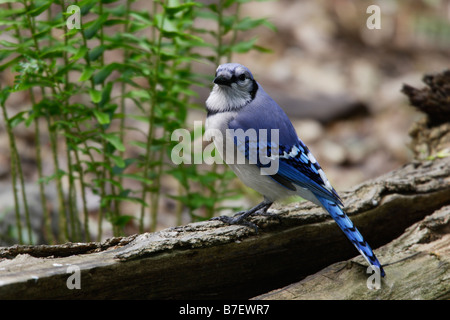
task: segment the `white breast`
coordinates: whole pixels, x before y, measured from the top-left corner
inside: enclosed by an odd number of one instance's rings
[[[209,141],[213,140],[217,150],[224,161],[226,160],[226,147],[227,143],[234,144],[234,141],[226,141],[226,131],[228,128],[228,123],[236,116],[236,112],[222,112],[210,116],[206,119],[205,128],[205,134],[204,136],[205,140]]]
[[[235,154],[231,157],[227,157],[226,148],[227,144],[234,146],[234,140],[226,140],[226,129],[228,129],[228,123],[236,116],[236,112],[224,112],[212,115],[207,118],[205,126],[205,139],[209,140],[213,139],[216,147],[222,158],[244,184],[265,196],[270,200],[275,201],[290,196],[299,195],[308,200],[315,202],[315,198],[309,190],[298,187],[296,191],[292,191],[284,187],[269,176],[261,174],[260,168],[253,164],[241,163],[237,161]],[[240,152],[236,150],[235,152]]]

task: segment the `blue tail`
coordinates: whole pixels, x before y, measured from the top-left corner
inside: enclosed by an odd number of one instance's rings
[[[373,251],[369,245],[364,239],[358,230],[353,223],[349,218],[339,206],[338,204],[332,201],[316,195],[316,197],[322,205],[328,212],[332,217],[350,241],[354,244],[357,249],[363,256],[369,264],[379,268],[381,276],[385,277],[385,273]]]

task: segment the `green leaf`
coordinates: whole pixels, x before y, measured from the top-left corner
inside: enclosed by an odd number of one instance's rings
[[[120,17],[125,15],[126,11],[126,6],[123,4],[121,4],[115,7],[109,8],[103,8],[103,10],[109,12],[114,16],[118,16]]]
[[[76,54],[75,54],[68,59],[71,61],[76,61],[83,57],[84,57],[88,50],[89,49],[85,46],[81,46],[83,47],[80,47]]]
[[[252,49],[263,53],[273,53],[273,50],[258,45],[254,45]]]
[[[109,13],[104,13],[96,19],[91,23],[87,23],[88,27],[84,30],[84,34],[87,39],[90,39],[94,37],[94,36],[103,25],[106,20],[107,20]]]
[[[0,106],[4,106],[6,101],[8,98],[11,92],[10,88],[7,86],[0,90]]]
[[[101,98],[101,99],[98,106],[103,110],[107,109],[105,105],[110,101],[110,97],[113,85],[113,83],[111,82],[107,82],[102,91]],[[110,104],[109,106],[109,110],[112,110],[113,113],[116,108],[114,105]]]
[[[94,70],[93,68],[88,67],[84,69],[78,80],[79,81],[86,81],[86,80],[90,79],[91,75],[93,74]]]
[[[6,69],[11,66],[13,66],[20,62],[23,58],[24,57],[20,55],[16,57],[5,63],[1,65],[0,66],[0,72],[5,70]]]
[[[122,157],[110,154],[107,156],[113,160],[116,166],[120,168],[124,168],[126,165],[126,164],[123,158]]]
[[[148,12],[130,12],[129,14],[130,18],[133,18],[133,23],[139,23],[146,27],[154,25],[153,24],[153,23]]]
[[[166,32],[164,33],[169,33],[174,32],[172,33],[177,33],[178,31],[175,24],[169,19],[168,19],[162,14],[156,14],[154,18],[155,18],[155,22],[156,26],[159,30]]]
[[[19,43],[12,42],[5,40],[0,40],[0,45],[4,46],[2,47],[11,48],[16,48],[21,46],[21,44]]]
[[[94,61],[98,59],[103,53],[105,51],[106,47],[102,45],[96,47],[91,50],[90,51],[88,56],[90,61]]]
[[[76,51],[74,47],[69,45],[67,46],[60,44],[56,44],[51,47],[46,47],[41,50],[40,59],[51,58],[58,57],[62,57],[64,52],[68,52],[68,53]]]
[[[9,119],[8,118],[9,125],[10,123],[11,128],[15,128],[18,125],[25,120],[25,119],[24,115],[28,112],[24,111],[23,111],[18,113]]]
[[[114,226],[123,227],[131,220],[136,218],[130,215],[122,215],[120,216],[116,217],[112,217],[111,216],[110,221]],[[122,200],[124,198],[122,197],[112,197],[112,199],[118,200]]]
[[[130,143],[131,145],[139,147],[143,149],[146,149],[147,145],[145,142],[137,141],[131,141]]]
[[[64,170],[58,169],[56,173],[52,175],[40,178],[39,180],[38,178],[38,182],[41,183],[47,184],[51,181],[55,179],[59,179],[63,177],[66,173]]]
[[[90,89],[89,92],[91,99],[92,102],[97,103],[101,101],[101,97],[102,95],[100,91],[94,89]]]
[[[137,180],[137,181],[145,183],[151,185],[153,182],[153,180],[146,178],[141,175],[140,175],[137,173],[132,173],[128,174],[120,174],[121,177],[126,178]]]
[[[28,12],[29,15],[33,17],[40,15],[43,12],[49,8],[52,3],[52,1],[46,1],[48,2],[39,7],[33,9],[29,11]]]
[[[150,93],[148,89],[140,89],[136,90],[132,90],[127,93],[126,94],[127,97],[139,99],[146,101],[151,98]]]
[[[231,50],[234,52],[241,53],[245,53],[249,51],[254,47],[254,43],[255,43],[257,39],[256,37],[248,41],[243,41],[236,44],[232,46]]]
[[[236,24],[233,28],[233,29],[242,31],[246,31],[257,27],[262,25],[265,26],[273,31],[276,29],[274,25],[267,21],[268,20],[263,18],[261,19],[253,19],[249,17],[245,17]]]
[[[105,125],[110,123],[110,118],[109,114],[96,110],[93,111],[93,112],[97,120],[101,125]]]
[[[128,117],[132,119],[146,123],[149,123],[149,116],[145,115],[137,115],[129,114]]]
[[[102,199],[101,204],[103,205],[112,200],[120,201],[124,201],[135,202],[140,204],[145,207],[148,207],[148,204],[146,202],[139,198],[125,195],[117,195],[115,196],[111,195],[107,195]]]
[[[89,10],[97,4],[98,4],[98,0],[83,0],[78,3],[78,4],[81,8],[81,16],[84,16],[86,15],[91,11]]]
[[[188,9],[194,6],[202,6],[202,4],[200,3],[193,2],[190,2],[175,6],[164,6],[164,8],[165,12],[169,15],[174,15],[183,10]]]
[[[116,134],[112,133],[104,133],[106,134],[101,134],[102,137],[114,146],[117,150],[121,151],[125,151],[125,147],[120,139]]]
[[[113,70],[118,69],[118,67],[121,65],[118,63],[112,63],[105,66],[95,74],[93,78],[94,84],[99,84],[103,83],[106,78],[111,74]]]

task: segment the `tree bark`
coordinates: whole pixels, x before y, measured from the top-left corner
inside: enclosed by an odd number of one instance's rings
[[[253,217],[252,221],[260,225],[259,233],[244,226],[227,226],[218,221],[207,221],[124,238],[113,238],[101,243],[30,246],[16,246],[0,249],[0,299],[106,298],[195,299],[247,299],[304,279],[313,287],[311,278],[322,279],[323,273],[314,274],[331,264],[357,256],[357,252],[327,213],[308,201],[273,209],[277,217]],[[406,228],[450,203],[450,157],[431,161],[414,162],[378,178],[362,184],[342,194],[347,213],[374,249],[386,244],[398,237],[402,245],[396,245],[395,241],[376,251],[382,264],[386,264],[387,281],[393,281],[391,286],[386,283],[383,297],[408,298],[448,298],[448,254],[449,212],[447,207],[439,217],[443,221],[435,231],[422,236],[409,236],[411,229],[401,237]],[[359,291],[363,290],[366,282],[366,265],[362,258],[355,258],[363,265],[351,264],[352,268],[333,271],[348,265],[343,263],[329,267],[325,277],[337,278],[346,273],[349,280],[361,282]],[[441,288],[433,293],[414,292],[404,285],[410,274],[417,287],[424,286],[433,291],[427,278],[420,276],[435,274],[447,290]],[[405,262],[393,263],[408,256],[412,252],[419,252],[415,259],[420,263],[403,275]],[[282,296],[266,295],[258,298],[304,298],[310,291],[296,291],[292,295]],[[330,288],[329,297],[340,298],[361,298],[355,293],[342,294],[336,291],[334,296]],[[81,289],[69,289],[67,285],[78,274]],[[377,298],[378,289],[366,298]],[[431,249],[427,248],[426,237],[431,239]],[[425,227],[415,226],[419,233]],[[350,291],[354,288],[346,283]]]
[[[411,139],[410,147],[416,159],[428,159],[437,157],[450,156],[450,69],[440,73],[423,76],[423,82],[427,85],[423,88],[418,89],[406,84],[403,87],[402,92],[407,95],[412,106],[413,106],[425,114],[424,118],[414,123],[409,132]]]
[[[376,277],[373,271],[361,266],[364,260],[359,257],[346,262],[340,262],[332,265],[301,281],[256,297],[255,300],[268,300],[343,299],[357,300],[372,299],[428,299],[450,299],[450,206],[445,206],[407,229],[403,235],[377,250],[378,254],[385,262],[389,262],[388,275],[384,278]]]

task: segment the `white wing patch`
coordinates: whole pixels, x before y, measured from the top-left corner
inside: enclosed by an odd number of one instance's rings
[[[331,192],[333,191],[333,187],[332,187],[323,170],[320,168],[318,171],[319,174],[324,183],[325,188],[329,190]]]
[[[319,175],[323,182],[323,185],[328,191],[333,192],[333,188],[331,184],[327,178],[324,171],[323,170],[317,162],[317,161],[310,151],[308,150],[307,154],[306,155],[310,161],[312,165],[316,164],[316,168]],[[270,160],[274,160],[277,158],[282,158],[287,159],[294,158],[299,154],[300,150],[297,146],[293,146],[290,152],[288,154],[285,150],[283,154],[284,155],[271,155]]]
[[[300,151],[300,149],[296,147],[298,146],[293,146],[293,147],[290,152],[291,153],[286,153],[288,152],[284,151],[283,155],[278,155],[279,158],[286,158],[284,159],[295,158],[297,156]],[[276,157],[275,155],[274,157]]]
[[[307,155],[311,162],[311,163],[315,164],[313,163],[317,163],[317,161],[311,152],[310,153],[309,151]]]

